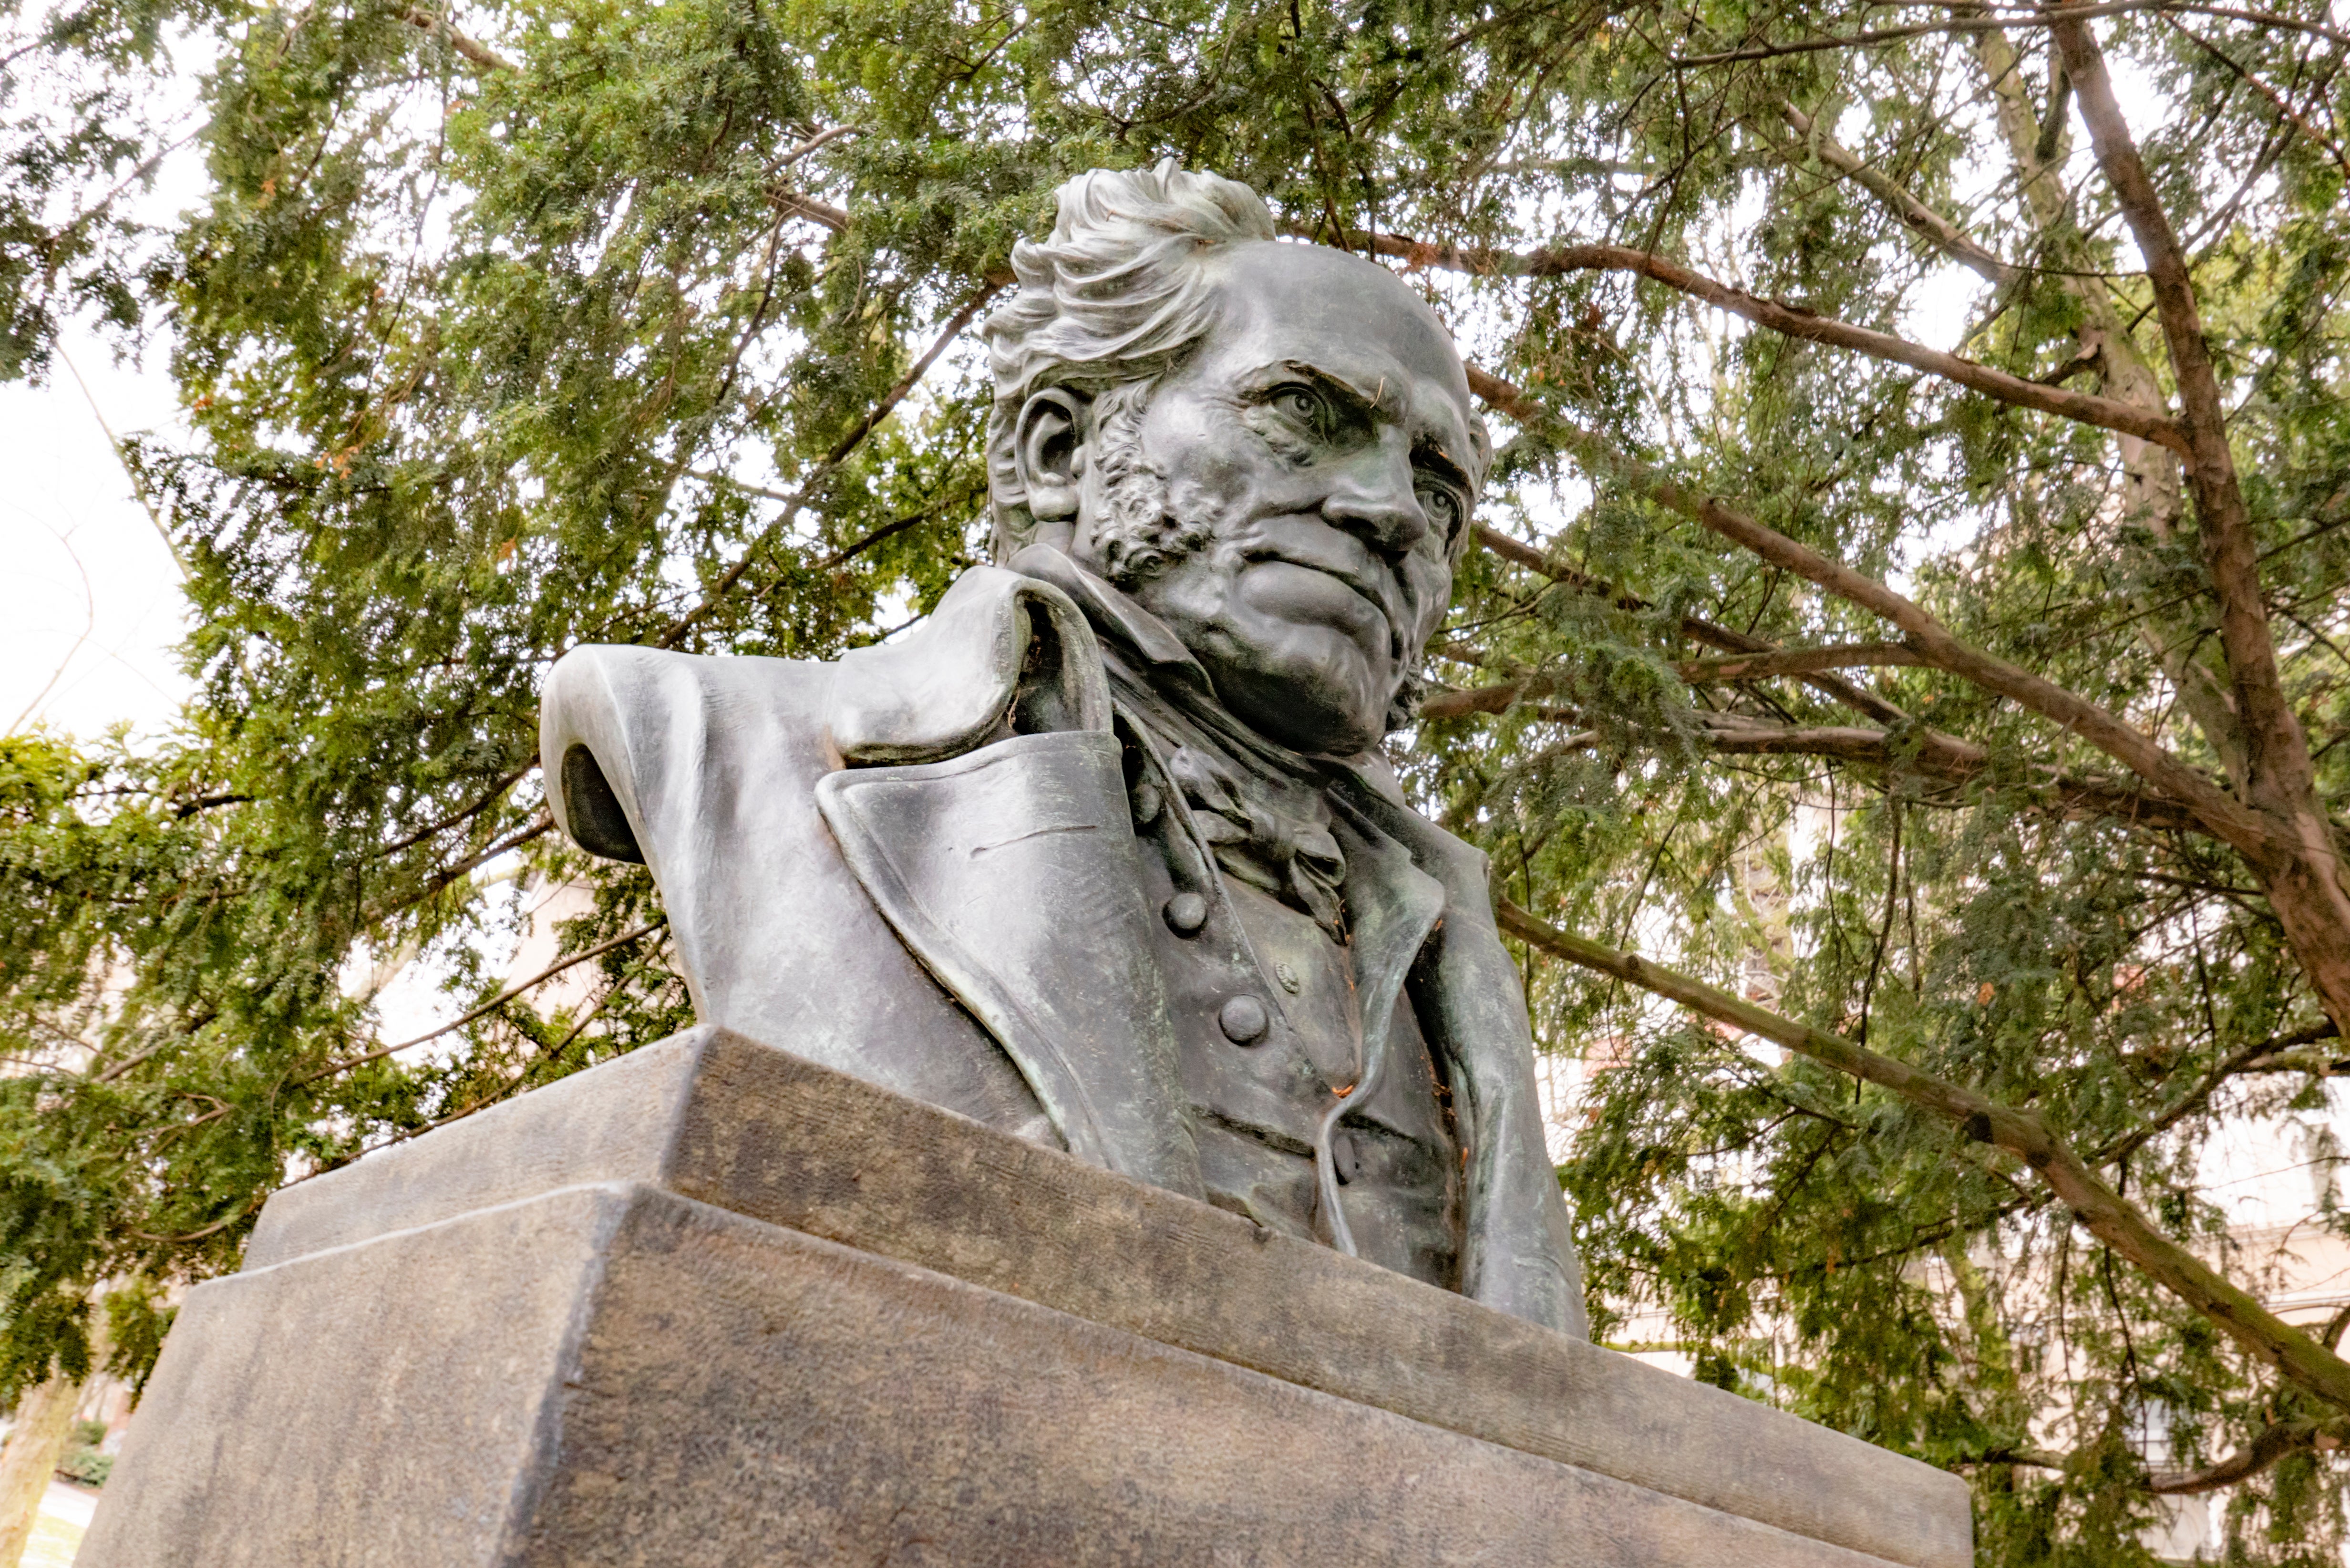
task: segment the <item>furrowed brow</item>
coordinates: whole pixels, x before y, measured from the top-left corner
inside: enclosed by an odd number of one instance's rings
[[[1412,454],[1413,465],[1436,471],[1443,477],[1459,485],[1465,493],[1473,496],[1478,487],[1466,469],[1448,452],[1442,444],[1433,436],[1422,435],[1414,441]]]
[[[1284,360],[1264,368],[1254,379],[1267,386],[1287,379],[1307,380],[1345,407],[1346,411],[1370,421],[1380,414],[1379,391],[1368,391],[1336,373],[1305,361]]]
[[[1284,360],[1266,367],[1253,378],[1260,385],[1269,386],[1284,379],[1308,380],[1345,406],[1346,411],[1370,421],[1384,417],[1393,419],[1407,412],[1400,409],[1390,411],[1383,405],[1388,389],[1384,378],[1377,389],[1368,390],[1338,373],[1302,360]],[[1472,497],[1479,487],[1466,468],[1434,434],[1422,434],[1414,440],[1411,457],[1416,467],[1430,468]]]

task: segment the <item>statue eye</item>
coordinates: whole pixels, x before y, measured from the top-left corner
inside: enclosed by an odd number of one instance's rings
[[[1327,407],[1321,394],[1313,388],[1301,384],[1289,384],[1274,389],[1266,400],[1277,410],[1319,432],[1327,424]]]
[[[1456,537],[1464,521],[1464,509],[1461,497],[1448,486],[1430,483],[1419,486],[1418,496],[1435,530],[1448,545]]]

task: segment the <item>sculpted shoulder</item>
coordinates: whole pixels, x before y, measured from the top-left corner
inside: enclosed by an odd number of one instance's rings
[[[653,803],[644,797],[672,763],[707,764],[707,723],[721,717],[737,730],[746,722],[806,749],[817,773],[845,766],[930,762],[959,755],[1013,731],[1108,730],[1109,702],[1092,632],[1067,597],[1051,586],[994,566],[977,566],[960,576],[931,616],[900,640],[857,649],[832,662],[702,656],[633,646],[584,644],[556,661],[541,705],[541,757],[557,784],[549,801],[558,826],[591,853],[634,862],[645,858],[631,824],[646,822]]]
[[[657,814],[664,783],[677,767],[695,767],[705,760],[707,727],[712,720],[756,713],[764,731],[820,736],[832,674],[825,664],[772,659],[713,658],[637,646],[589,644],[576,648],[556,662],[541,697],[540,756],[551,786],[548,804],[558,827],[592,854],[629,861],[645,861],[639,828]]]

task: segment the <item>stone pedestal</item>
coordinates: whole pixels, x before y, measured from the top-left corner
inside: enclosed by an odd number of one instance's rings
[[[522,1565],[1568,1563],[1597,1568],[1970,1568],[1970,1517],[1963,1484],[1926,1466],[1014,1139],[719,1030],[697,1030],[278,1194],[265,1211],[244,1272],[190,1293],[79,1558],[82,1568],[518,1568]]]

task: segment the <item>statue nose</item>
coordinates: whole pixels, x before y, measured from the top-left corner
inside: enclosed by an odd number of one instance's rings
[[[1383,557],[1397,558],[1408,553],[1426,536],[1431,524],[1417,495],[1409,452],[1397,431],[1390,431],[1376,452],[1364,453],[1337,477],[1321,509],[1335,525],[1362,539]]]

